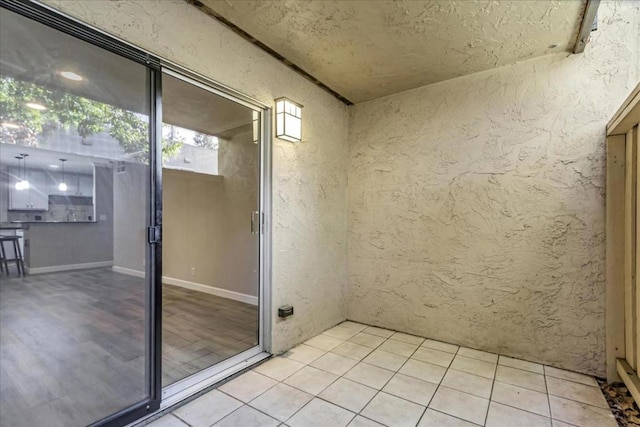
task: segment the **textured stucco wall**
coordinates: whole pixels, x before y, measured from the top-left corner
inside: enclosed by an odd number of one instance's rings
[[[349,262],[350,290],[348,315],[351,319],[592,374],[604,375],[605,326],[604,199],[604,135],[606,123],[640,78],[640,2],[602,3],[599,14],[599,27],[583,56],[555,55],[433,85],[354,106],[350,114],[349,215]]]
[[[154,1],[102,1],[46,0],[47,4],[105,31],[269,104],[277,97],[287,96],[304,105],[304,142],[299,144],[278,140],[273,143],[273,264],[272,276],[273,352],[279,352],[318,333],[344,319],[346,310],[346,210],[347,120],[346,107],[336,99],[187,3],[176,0]],[[279,321],[275,308],[284,304],[293,304],[297,310],[294,317],[286,321]]]

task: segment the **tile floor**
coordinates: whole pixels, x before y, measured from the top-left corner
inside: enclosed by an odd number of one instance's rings
[[[492,427],[617,427],[616,423],[594,378],[584,375],[555,368],[347,321],[238,377],[150,424],[154,427],[216,426],[365,427],[383,426]]]

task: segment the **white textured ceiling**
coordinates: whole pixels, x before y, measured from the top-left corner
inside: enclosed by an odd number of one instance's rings
[[[290,0],[200,0],[201,4],[240,28],[347,99],[355,103],[480,71],[555,52],[571,52],[576,41],[585,4],[584,0],[408,1]]]

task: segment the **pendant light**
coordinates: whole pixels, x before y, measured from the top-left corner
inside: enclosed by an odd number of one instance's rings
[[[17,180],[15,184],[15,189],[19,191],[23,190],[22,181],[21,177],[22,175],[21,163],[19,162],[24,158],[20,156],[15,156],[18,162],[18,173]]]
[[[23,171],[24,169],[23,179],[21,182],[22,190],[26,190],[30,188],[30,184],[27,178],[26,158],[30,154],[20,153],[23,159]]]
[[[65,179],[65,168],[64,166],[67,159],[61,158],[59,159],[62,165],[62,180],[59,184],[58,189],[62,192],[66,192],[67,190],[67,185]]]

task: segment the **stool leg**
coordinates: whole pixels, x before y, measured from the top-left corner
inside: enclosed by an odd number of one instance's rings
[[[16,255],[17,261],[16,259],[16,263],[19,273],[23,276],[25,275],[25,271],[24,266],[22,255],[19,243],[19,240],[15,240],[14,243],[14,251]]]
[[[9,271],[7,259],[5,250],[4,246],[4,242],[0,242],[0,252],[3,264],[4,264],[5,274],[6,272],[7,276],[9,275]]]

